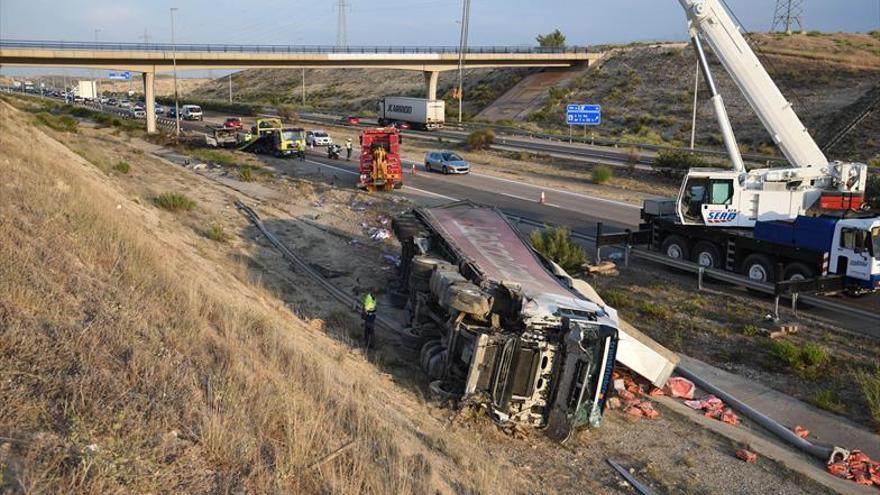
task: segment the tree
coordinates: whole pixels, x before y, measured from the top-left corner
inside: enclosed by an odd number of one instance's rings
[[[566,39],[559,29],[555,29],[554,31],[548,34],[544,35],[538,35],[536,39],[540,47],[545,47],[560,48],[565,46]]]
[[[575,272],[581,270],[586,261],[586,256],[582,247],[571,240],[570,231],[563,227],[550,227],[544,230],[537,230],[532,232],[530,236],[530,241],[534,249],[556,263],[561,267],[568,272]]]

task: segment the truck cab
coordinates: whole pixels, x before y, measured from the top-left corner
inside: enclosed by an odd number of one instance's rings
[[[880,290],[880,218],[866,218],[864,219],[846,219],[838,221],[835,229],[830,256],[829,270],[833,273],[845,276],[850,284],[859,292]]]

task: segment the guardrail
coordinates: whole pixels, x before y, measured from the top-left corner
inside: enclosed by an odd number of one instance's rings
[[[161,52],[255,53],[306,54],[323,54],[327,53],[344,54],[376,53],[399,54],[460,54],[459,46],[348,46],[304,45],[265,45],[199,44],[85,42],[36,40],[0,40],[0,48],[30,48],[62,50],[131,51]],[[496,46],[470,46],[465,48],[464,53],[475,54],[548,54],[587,53],[591,51],[588,47],[540,47],[516,45],[498,45]]]

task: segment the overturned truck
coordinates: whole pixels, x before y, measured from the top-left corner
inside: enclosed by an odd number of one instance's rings
[[[419,348],[422,368],[432,378],[431,389],[442,396],[463,397],[484,403],[495,420],[543,427],[551,438],[564,441],[576,427],[600,425],[619,342],[619,323],[616,311],[606,306],[587,283],[571,279],[562,269],[534,251],[499,210],[465,201],[432,208],[418,208],[394,220],[394,231],[402,246],[400,277],[406,290],[410,324],[403,342]]]

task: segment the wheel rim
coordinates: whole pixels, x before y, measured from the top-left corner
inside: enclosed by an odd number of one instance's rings
[[[684,256],[681,248],[678,244],[673,244],[669,246],[668,245],[666,253],[668,257],[676,259],[680,259]]]
[[[797,273],[793,275],[787,280],[794,281],[799,281],[806,280],[806,278],[803,274]]]
[[[768,279],[767,272],[765,268],[759,264],[755,264],[750,267],[748,273],[750,280],[765,281]]]
[[[700,252],[697,257],[697,261],[700,266],[708,268],[714,267],[715,263],[713,254],[709,252]]]

